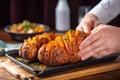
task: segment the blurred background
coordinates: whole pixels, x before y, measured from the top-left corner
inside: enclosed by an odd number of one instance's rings
[[[9,24],[16,23],[20,22],[26,19],[34,22],[45,24],[49,25],[51,29],[55,29],[55,8],[57,4],[57,1],[59,0],[0,0],[0,28],[4,27]],[[80,6],[90,6],[91,8],[95,6],[95,5],[99,3],[100,0],[68,0],[69,7],[70,7],[71,23],[71,28],[74,29],[75,29],[78,24],[78,12],[79,14],[78,10]],[[120,26],[120,14],[118,17],[113,20],[108,24],[111,24],[116,26]]]

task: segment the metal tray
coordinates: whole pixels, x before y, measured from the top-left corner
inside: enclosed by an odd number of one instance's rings
[[[37,76],[44,76],[55,73],[67,70],[76,68],[81,67],[83,67],[93,65],[100,63],[103,63],[112,61],[116,59],[118,55],[111,55],[101,58],[91,58],[85,61],[75,62],[77,63],[66,64],[58,66],[52,67],[48,67],[42,70],[38,69],[36,69],[30,66],[29,63],[25,63],[20,61],[15,58],[18,57],[19,57],[18,52],[18,50],[13,50],[15,51],[8,52],[6,55],[7,57],[11,59],[11,61],[12,61],[17,64],[21,66],[23,68],[24,68],[33,74]]]

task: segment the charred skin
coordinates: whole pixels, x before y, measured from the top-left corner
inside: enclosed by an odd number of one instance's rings
[[[34,37],[26,39],[20,48],[19,53],[20,56],[26,59],[31,60],[39,59],[39,61],[46,65],[51,66],[61,65],[64,64],[77,62],[81,60],[80,56],[78,55],[79,49],[79,47],[80,43],[90,34],[87,34],[83,32],[77,30],[73,31],[75,30],[69,30],[69,31],[61,35],[58,35],[54,33],[45,33],[38,35],[37,35]]]
[[[19,51],[19,56],[20,56],[26,59],[31,60],[36,60],[38,55],[38,51],[40,47],[44,44],[47,44],[49,41],[54,40],[57,35],[53,33],[44,33],[40,35],[36,35],[35,37],[29,38],[23,41],[25,42],[23,43],[22,44]]]
[[[54,66],[64,64],[77,62],[81,60],[80,56],[78,56],[79,48],[80,43],[89,35],[83,32],[81,32],[77,30],[73,31],[74,30],[69,30],[69,31],[62,35],[56,37],[54,41],[50,41],[49,43],[44,45],[39,49],[38,56],[39,61],[49,66]]]

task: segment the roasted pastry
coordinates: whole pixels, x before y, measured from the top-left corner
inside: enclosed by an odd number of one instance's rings
[[[38,55],[38,51],[40,47],[44,44],[47,44],[49,41],[54,40],[57,35],[58,34],[52,33],[42,33],[44,34],[36,35],[36,36],[31,38],[29,37],[28,39],[24,40],[24,43],[23,41],[21,48],[20,46],[19,55],[20,56],[26,59],[31,60],[36,60]]]
[[[55,38],[55,40],[51,41],[46,44],[42,45],[42,47],[40,47],[38,54],[38,58],[41,63],[42,61],[42,63],[50,66],[54,66],[64,64],[77,62],[81,60],[80,56],[78,56],[79,48],[80,43],[89,35],[83,32],[81,32],[77,30],[73,31],[74,30],[70,30],[64,34],[60,35]]]
[[[64,64],[77,62],[81,60],[80,56],[78,54],[79,50],[79,46],[82,41],[88,36],[88,34],[77,30],[69,30],[69,31],[63,34],[59,35],[58,35],[54,33],[45,33],[38,35],[34,36],[36,37],[29,38],[25,40],[24,41],[19,51],[19,55],[24,58],[30,60],[35,60],[37,59],[44,64],[49,66],[53,66],[60,65]]]

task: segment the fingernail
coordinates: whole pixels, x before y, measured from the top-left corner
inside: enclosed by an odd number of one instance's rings
[[[84,50],[80,50],[78,53],[78,55],[82,58],[80,59],[84,61],[85,60],[86,60],[85,54]]]
[[[85,61],[85,58],[83,57],[80,58],[82,59],[80,60]]]
[[[83,25],[85,26],[84,31],[85,33],[89,33],[89,31],[87,27],[89,26],[87,24]]]
[[[82,49],[82,42],[79,46],[79,49]]]
[[[82,48],[81,44],[79,47],[80,51]]]
[[[82,51],[81,50],[78,52],[78,56],[81,57],[81,60],[84,60],[84,56]]]

